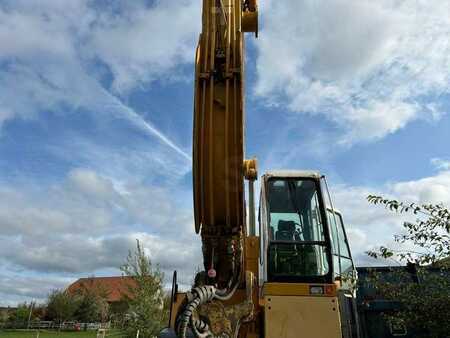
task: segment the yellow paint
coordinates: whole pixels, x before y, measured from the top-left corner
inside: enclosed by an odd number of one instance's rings
[[[330,291],[326,294],[322,295],[314,295],[313,297],[336,297],[336,286],[333,284],[316,284],[294,283],[265,283],[263,291],[266,296],[270,295],[287,296],[310,296],[310,286],[323,286],[325,291],[327,289]]]
[[[265,330],[265,338],[341,338],[339,310],[337,297],[319,297],[297,296],[265,296],[264,322]]]
[[[186,298],[186,293],[182,292],[178,292],[176,296],[176,300],[175,301],[172,305],[172,312],[171,310],[172,315],[170,319],[170,323],[169,324],[171,328],[175,328],[175,325],[176,317],[179,311],[181,306]]]
[[[245,237],[245,269],[246,271],[250,271],[256,276],[258,276],[259,261],[259,237],[255,236],[249,236]]]

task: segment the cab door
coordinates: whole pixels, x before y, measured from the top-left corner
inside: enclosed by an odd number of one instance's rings
[[[341,323],[342,333],[344,338],[358,338],[360,337],[356,298],[356,281],[357,275],[353,262],[344,226],[342,215],[335,210],[327,209],[328,221],[330,227],[331,239],[331,247],[333,260],[335,280],[339,281],[341,286],[338,292],[339,303],[341,318]]]

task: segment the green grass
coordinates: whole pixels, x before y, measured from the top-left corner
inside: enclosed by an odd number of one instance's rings
[[[97,333],[94,329],[94,331],[64,332],[44,330],[39,332],[39,338],[96,338]],[[0,338],[36,338],[37,330],[32,330],[28,331],[24,330],[0,330]],[[111,330],[106,332],[106,338],[121,338],[124,336],[120,334],[120,331],[115,330]]]

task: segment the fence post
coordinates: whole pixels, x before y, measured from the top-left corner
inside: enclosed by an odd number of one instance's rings
[[[30,322],[32,314],[32,312],[34,305],[33,301],[31,301],[29,313],[27,324],[27,330],[31,329],[30,328]]]
[[[96,338],[105,338],[106,334],[106,329],[104,328],[98,328]]]

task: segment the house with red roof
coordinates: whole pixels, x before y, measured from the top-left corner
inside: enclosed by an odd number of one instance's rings
[[[132,289],[138,285],[132,277],[126,276],[114,276],[112,277],[93,277],[81,278],[73,283],[66,289],[68,293],[73,294],[82,293],[87,291],[92,292],[100,297],[104,298],[114,313],[114,309],[118,310],[127,308],[127,299],[133,298]]]

